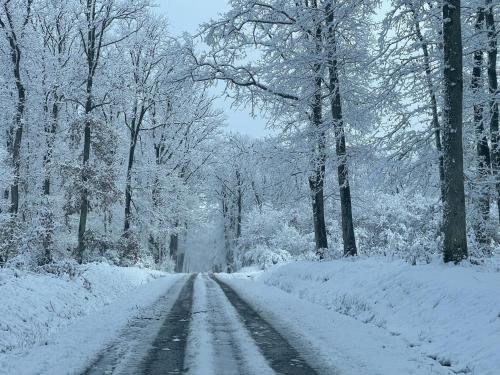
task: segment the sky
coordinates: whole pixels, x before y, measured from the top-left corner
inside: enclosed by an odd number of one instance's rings
[[[156,0],[160,10],[168,19],[170,30],[174,35],[181,35],[183,32],[194,33],[198,30],[198,25],[211,19],[228,9],[226,0]],[[235,109],[231,108],[231,101],[225,100],[221,98],[217,103],[218,107],[224,110],[227,118],[228,131],[236,132],[255,137],[262,137],[271,133],[266,128],[265,120],[260,117],[253,118],[250,114],[250,109]]]

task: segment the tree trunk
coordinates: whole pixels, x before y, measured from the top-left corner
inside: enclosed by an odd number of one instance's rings
[[[486,230],[487,223],[489,219],[490,207],[490,199],[488,190],[487,181],[491,167],[488,140],[484,132],[484,122],[482,98],[480,96],[483,83],[482,81],[483,49],[478,49],[474,51],[474,66],[473,66],[471,87],[474,95],[474,103],[473,108],[476,137],[476,148],[478,168],[478,174],[479,174],[477,190],[479,194],[478,204],[479,216],[474,224],[474,229],[476,238],[480,244],[487,244],[489,240]],[[475,27],[476,34],[480,34],[484,21],[484,9],[479,7]]]
[[[48,126],[46,128],[47,144],[47,148],[46,153],[44,157],[44,166],[45,172],[43,192],[45,196],[49,196],[51,192],[51,177],[50,168],[52,161],[53,152],[55,140],[56,133],[58,125],[59,111],[59,98],[57,94],[54,94],[54,102],[52,105],[52,109],[53,110],[49,111],[47,106],[47,116],[49,120]]]
[[[183,272],[184,262],[185,254],[183,253],[181,253],[177,255],[175,271],[176,273],[180,273]]]
[[[10,214],[17,215],[19,208],[19,185],[21,162],[20,154],[23,132],[23,126],[25,106],[25,90],[20,80],[20,76],[16,76],[16,83],[18,94],[18,101],[14,133],[14,138],[12,148],[12,158],[14,170],[13,182],[11,188],[11,201]],[[20,74],[17,67],[18,74]]]
[[[239,171],[236,171],[237,187],[237,210],[236,231],[236,239],[238,240],[241,236],[242,212],[242,201],[243,197],[242,194],[241,180],[241,176]]]
[[[43,212],[43,217],[45,233],[43,238],[44,256],[41,262],[43,265],[52,262],[53,233],[54,227],[54,220],[48,199],[51,193],[51,172],[50,172],[56,133],[57,129],[59,113],[59,97],[55,92],[53,95],[54,102],[52,105],[52,109],[49,111],[48,105],[44,106],[47,114],[48,122],[45,130],[47,139],[46,145],[47,149],[44,158],[44,178],[43,193],[46,199],[47,208],[45,212]]]
[[[178,245],[178,234],[171,234],[170,236],[169,251],[171,260],[172,259],[176,266],[176,270],[177,269],[177,265]]]
[[[135,151],[143,120],[146,113],[146,108],[142,105],[138,114],[138,106],[136,102],[134,106],[134,116],[131,122],[130,129],[130,143],[126,177],[125,200],[124,225],[124,237],[128,239],[131,222],[132,185],[132,173],[135,157]],[[159,151],[155,149],[156,159],[157,163],[160,156],[158,154]]]
[[[221,197],[221,202],[223,218],[224,228],[224,243],[226,270],[228,273],[232,272],[234,261],[234,254],[233,250],[234,240],[234,218],[233,220],[234,212],[234,200],[230,192],[228,193],[225,185],[223,184],[222,188]]]
[[[468,256],[466,232],[466,220],[465,205],[463,159],[462,123],[463,119],[463,68],[461,22],[461,0],[448,0],[443,3],[443,39],[444,61],[444,100],[443,123],[443,146],[444,166],[445,196],[443,213],[444,257],[445,262],[459,262]]]
[[[338,73],[338,65],[335,57],[336,47],[336,41],[333,26],[333,14],[329,3],[327,9],[328,35],[328,41],[330,50],[329,63],[329,73],[330,95],[331,107],[336,146],[336,153],[338,165],[338,169],[337,173],[340,192],[340,198],[342,229],[344,256],[353,256],[357,255],[357,250],[354,229],[350,188],[346,146],[345,132],[344,128],[339,78]]]
[[[312,128],[313,148],[312,173],[309,179],[310,191],[311,189],[314,230],[315,234],[316,252],[320,259],[324,259],[324,252],[328,247],[327,233],[326,229],[324,205],[324,187],[326,154],[326,136],[323,121],[322,108],[323,110],[322,88],[321,63],[314,64],[313,71],[315,75],[315,91],[312,106]],[[314,36],[316,44],[317,54],[321,51],[322,28],[318,26]],[[314,8],[317,4],[314,2]]]
[[[491,144],[491,158],[493,167],[493,171],[496,181],[498,215],[500,221],[500,146],[499,123],[498,89],[497,68],[497,55],[498,51],[497,44],[497,39],[494,16],[493,9],[493,5],[491,0],[486,0],[486,9],[485,18],[489,43],[488,44],[488,57],[487,68],[490,97],[490,122]]]
[[[126,179],[125,200],[124,223],[124,234],[126,238],[129,233],[131,217],[132,186],[132,169],[133,167],[135,150],[137,142],[137,136],[134,124],[132,129],[131,136],[127,168]]]
[[[82,192],[80,208],[80,215],[78,237],[77,260],[80,264],[83,263],[83,258],[86,246],[85,239],[86,227],[89,205],[88,190],[87,186],[88,178],[88,164],[90,157],[91,133],[91,121],[90,116],[93,106],[91,93],[93,80],[90,76],[87,83],[87,98],[85,111],[86,115],[84,133],[84,140],[82,178]]]
[[[256,203],[258,207],[260,212],[262,212],[262,210],[263,204],[262,199],[256,188],[255,182],[253,181],[252,181],[251,185],[254,194],[255,202]]]
[[[21,52],[19,43],[10,12],[5,3],[4,6],[7,20],[6,23],[0,18],[0,27],[4,30],[9,46],[10,56],[13,66],[13,74],[16,87],[17,95],[16,111],[14,123],[10,126],[7,143],[8,149],[12,159],[13,172],[13,181],[10,188],[10,197],[11,199],[9,211],[13,216],[17,215],[19,208],[19,184],[21,163],[20,154],[23,132],[23,127],[26,98],[26,93],[25,88],[22,82],[21,71]],[[31,2],[27,3],[27,14],[24,23],[24,27],[29,21],[31,10]]]

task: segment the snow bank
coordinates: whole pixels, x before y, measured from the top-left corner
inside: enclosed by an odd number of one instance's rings
[[[47,268],[45,273],[34,273],[10,269],[0,269],[0,356],[5,353],[23,351],[38,343],[42,343],[52,333],[67,325],[76,318],[87,315],[91,312],[98,310],[122,297],[132,289],[165,275],[159,272],[135,268],[122,268],[105,264],[92,264],[77,266],[71,264]]]
[[[278,288],[299,298],[352,317],[368,325],[374,325],[405,341],[410,348],[414,348],[443,366],[455,372],[483,375],[497,375],[500,368],[500,272],[493,268],[450,266],[439,264],[412,266],[403,262],[372,258],[362,259],[340,260],[322,263],[300,262],[283,265],[251,277],[259,283]]]

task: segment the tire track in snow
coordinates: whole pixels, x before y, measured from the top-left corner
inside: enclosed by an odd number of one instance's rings
[[[154,342],[152,348],[139,367],[137,374],[154,375],[177,374],[183,374],[188,370],[184,368],[184,361],[192,310],[193,298],[193,286],[196,275],[192,274],[181,291],[179,296],[164,322]]]
[[[230,302],[234,307],[240,316],[245,326],[260,349],[262,353],[276,374],[289,375],[319,375],[317,371],[310,366],[290,343],[270,324],[265,320],[227,284],[212,275],[212,279],[218,284]]]
[[[245,327],[238,314],[217,283],[206,275],[200,275],[195,282],[195,293],[193,318],[190,332],[189,347],[186,360],[190,368],[189,375],[275,375],[264,357]]]
[[[109,375],[113,374],[128,375],[138,375],[143,371],[139,367],[148,355],[148,351],[152,350],[155,341],[166,321],[170,316],[171,311],[174,305],[178,300],[187,283],[187,277],[182,277],[171,286],[162,297],[161,297],[149,308],[143,310],[137,317],[132,320],[118,337],[103,351],[100,354],[82,375]]]
[[[84,375],[108,375],[113,374],[142,375],[178,374],[201,375],[318,375],[317,371],[310,366],[293,346],[270,324],[265,320],[228,285],[214,277],[191,275],[186,282],[184,277],[178,282],[156,303],[152,311],[156,311],[156,315],[136,318],[108,349],[104,351]]]

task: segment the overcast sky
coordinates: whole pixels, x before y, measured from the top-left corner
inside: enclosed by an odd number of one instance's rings
[[[176,35],[180,35],[184,32],[193,33],[197,31],[199,24],[207,21],[211,18],[216,18],[218,14],[223,13],[227,8],[227,4],[226,0],[156,0],[161,12],[167,16],[171,32]],[[250,110],[234,110],[230,108],[230,102],[221,99],[218,103],[219,107],[224,109],[227,117],[228,130],[245,134],[255,137],[260,137],[269,134],[265,127],[265,121],[260,118],[252,118],[249,114]]]

